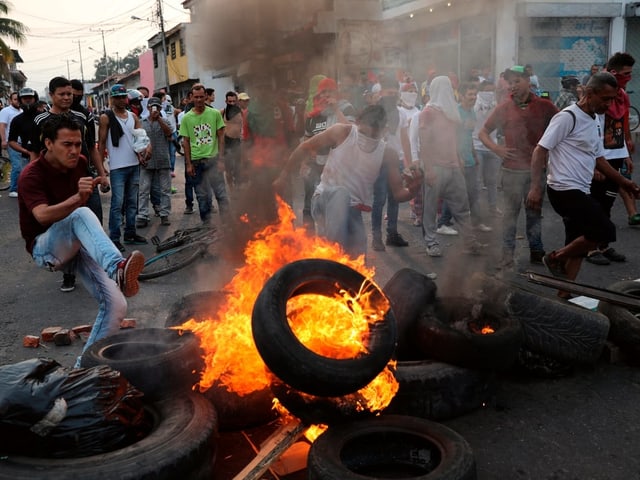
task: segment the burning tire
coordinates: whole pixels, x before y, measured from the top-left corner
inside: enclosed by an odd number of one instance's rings
[[[389,405],[385,410],[385,414],[394,414],[407,415],[434,420],[447,420],[468,413],[481,407],[490,401],[494,394],[495,388],[492,375],[486,372],[459,367],[439,362],[425,360],[417,361],[398,362],[394,374],[400,385],[399,390]]]
[[[268,423],[277,417],[277,413],[272,409],[273,395],[268,387],[242,396],[228,391],[225,387],[218,384],[214,384],[202,394],[213,403],[218,413],[220,431],[235,431]],[[193,318],[198,322],[206,320],[210,321],[226,297],[223,291],[203,291],[190,294],[185,296],[173,305],[166,319],[165,326],[170,327],[178,326]]]
[[[640,319],[638,311],[624,307],[611,304],[604,301],[599,302],[598,310],[608,318],[610,323],[610,328],[608,338],[612,342],[628,353],[633,357],[638,358],[640,351]],[[607,289],[637,297],[640,297],[640,282],[632,281],[621,281],[609,286]]]
[[[50,459],[9,455],[0,458],[0,478],[16,480],[28,480],[36,478],[46,478],[50,480],[71,480],[80,478],[102,480],[140,480],[144,479],[171,480],[178,478],[200,479],[204,480],[212,478],[216,452],[215,434],[217,429],[216,413],[212,405],[201,396],[191,393],[184,395],[174,396],[150,405],[148,409],[154,420],[154,425],[151,431],[145,438],[124,448],[98,455],[78,458]]]
[[[390,308],[381,320],[370,326],[367,353],[354,358],[342,359],[329,358],[313,352],[300,342],[293,332],[287,320],[287,302],[290,298],[304,294],[315,294],[331,297],[345,290],[354,296],[365,286],[372,294],[373,302],[384,301],[384,295],[375,285],[369,284],[363,275],[347,266],[329,260],[309,259],[291,263],[278,270],[265,284],[255,303],[252,316],[252,328],[254,340],[262,359],[272,372],[286,384],[302,392],[319,396],[340,396],[354,392],[371,382],[384,368],[394,353],[397,336],[395,319]]]
[[[524,346],[533,352],[543,354],[556,359],[579,363],[594,363],[600,356],[606,340],[609,329],[609,321],[604,315],[576,306],[530,293],[520,289],[511,289],[507,296],[505,304],[510,315],[521,322]]]
[[[198,338],[188,331],[181,335],[176,330],[151,328],[149,329],[133,329],[109,336],[95,342],[81,356],[81,366],[85,368],[103,364],[121,372],[128,381],[151,399],[158,399],[180,392],[187,392],[197,383],[203,366],[202,355]]]
[[[474,458],[470,446],[460,435],[443,425],[425,420],[412,417],[390,415],[330,427],[313,443],[309,453],[307,470],[309,480],[360,480],[384,478],[401,478],[409,480],[473,480],[477,478]]]
[[[437,287],[435,283],[429,278],[417,271],[410,268],[403,268],[395,273],[395,274],[382,289],[389,300],[396,320],[398,331],[398,344],[396,350],[396,359],[401,360],[416,360],[420,358],[413,345],[414,328],[419,315],[426,306],[435,303]]]
[[[423,312],[417,321],[415,332],[415,344],[426,357],[467,368],[496,370],[508,368],[515,363],[522,340],[522,332],[519,322],[513,319],[498,307],[488,304],[480,304],[470,299],[453,297],[443,297]]]

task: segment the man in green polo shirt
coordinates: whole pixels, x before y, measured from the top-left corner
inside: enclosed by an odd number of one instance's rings
[[[213,190],[222,216],[227,212],[229,203],[224,180],[224,132],[225,126],[222,116],[218,110],[206,106],[206,92],[203,84],[194,84],[191,90],[194,106],[189,112],[185,114],[181,122],[179,133],[182,138],[185,163],[185,174],[191,177],[195,190],[199,208],[200,217],[203,222],[210,222]]]

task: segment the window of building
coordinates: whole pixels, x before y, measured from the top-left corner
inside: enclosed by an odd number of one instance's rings
[[[170,47],[171,55],[171,59],[176,59],[176,46],[175,42],[171,42]]]
[[[154,52],[153,55],[153,60],[154,68],[158,68],[158,56],[157,52]]]
[[[184,56],[186,54],[186,50],[185,43],[184,39],[180,39],[179,42],[179,46],[180,56]]]

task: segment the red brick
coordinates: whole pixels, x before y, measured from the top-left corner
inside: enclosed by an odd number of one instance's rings
[[[71,345],[72,342],[70,330],[66,329],[61,329],[57,332],[56,332],[53,338],[55,345],[60,346],[64,346]]]
[[[86,325],[79,325],[72,328],[71,331],[77,335],[81,333],[90,333],[91,329],[92,329],[92,325],[88,324]]]
[[[55,327],[48,327],[42,330],[41,333],[41,337],[44,342],[50,342],[54,340],[54,336],[57,332],[61,330],[62,328],[61,326],[57,326]]]
[[[39,341],[40,341],[40,337],[32,335],[27,335],[23,337],[23,347],[32,348],[38,348],[40,344]]]
[[[132,318],[126,318],[121,321],[120,325],[120,329],[126,329],[135,328],[136,326],[136,319]]]

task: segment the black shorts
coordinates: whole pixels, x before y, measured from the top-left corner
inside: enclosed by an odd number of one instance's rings
[[[565,245],[570,243],[577,238],[584,235],[586,239],[601,244],[607,244],[616,241],[616,231],[615,227],[600,204],[590,195],[578,190],[557,191],[547,185],[547,192],[549,200],[553,208],[563,219],[565,227]]]

